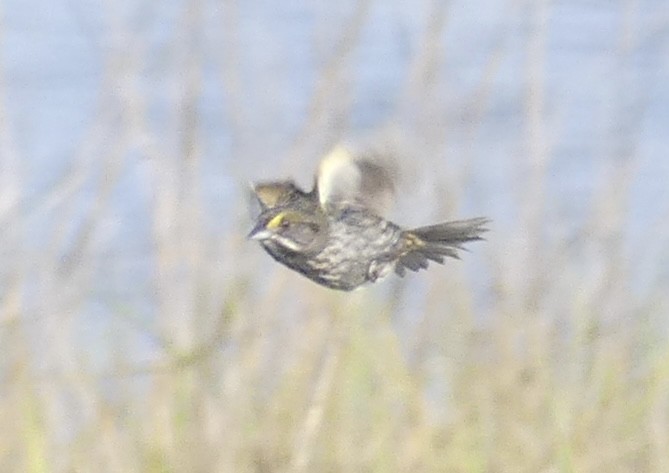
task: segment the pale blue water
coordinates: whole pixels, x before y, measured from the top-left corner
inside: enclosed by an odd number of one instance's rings
[[[73,236],[102,179],[97,159],[118,140],[124,87],[136,88],[147,102],[148,124],[161,149],[176,153],[181,145],[173,115],[189,55],[178,47],[193,40],[200,52],[202,86],[198,109],[203,201],[208,211],[205,226],[212,234],[234,231],[240,210],[231,208],[249,179],[269,177],[304,126],[323,66],[329,62],[339,35],[355,10],[356,2],[239,1],[236,11],[215,1],[202,1],[202,25],[190,34],[182,26],[186,2],[100,2],[33,0],[9,0],[2,5],[3,25],[0,38],[6,122],[22,177],[22,214],[27,215],[25,241],[28,254],[38,255],[51,236],[58,216],[39,205],[73,165],[93,170],[71,198],[80,201],[69,230]],[[343,118],[352,135],[394,123],[419,142],[422,124],[439,122],[438,138],[444,138],[438,156],[418,162],[435,168],[436,173],[468,163],[471,168],[464,203],[468,211],[490,215],[500,227],[511,226],[517,217],[518,190],[527,162],[528,43],[532,29],[530,5],[483,0],[449,2],[429,90],[418,90],[416,99],[407,99],[407,78],[431,20],[431,2],[373,2],[352,57],[341,76],[350,89],[351,114]],[[552,212],[577,226],[586,218],[591,198],[602,185],[602,171],[612,162],[632,156],[639,160],[631,190],[630,251],[638,246],[646,256],[639,265],[639,281],[650,283],[656,272],[653,264],[667,264],[666,236],[649,239],[644,231],[669,216],[669,3],[664,0],[626,2],[568,0],[550,3],[543,61],[545,133],[553,159],[548,171],[547,190]],[[113,262],[99,270],[88,310],[98,315],[116,311],[121,297],[124,311],[152,314],[151,262],[146,255],[150,244],[144,156],[137,147],[128,153],[118,186],[113,189],[107,212],[115,223],[96,246],[101,261]],[[232,36],[236,45],[236,84],[228,84],[221,49]],[[475,127],[471,121],[494,53],[496,58],[481,121]],[[111,60],[121,69],[136,57],[141,61],[122,82],[109,75]],[[91,325],[81,328],[93,339],[103,335],[106,322],[88,320]],[[7,269],[16,263],[13,248],[5,247],[1,254]],[[303,180],[310,175],[317,160],[303,159],[310,167],[293,170]],[[101,123],[98,135],[92,134],[96,118],[107,111],[114,117]],[[628,30],[632,47],[625,52],[622,44],[623,32]],[[233,35],[227,34],[225,20],[235,14]],[[240,123],[232,124],[233,107],[240,111]],[[229,96],[231,86],[238,87],[236,96]]]

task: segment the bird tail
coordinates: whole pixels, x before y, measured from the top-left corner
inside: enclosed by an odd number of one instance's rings
[[[442,264],[444,263],[444,257],[459,258],[458,250],[464,249],[464,244],[471,241],[482,240],[482,234],[487,230],[486,225],[490,221],[486,218],[482,217],[464,220],[454,221],[418,228],[402,232],[402,239],[405,244],[405,251],[395,264],[395,271],[399,276],[403,276],[408,268],[413,271],[427,268],[429,260]]]

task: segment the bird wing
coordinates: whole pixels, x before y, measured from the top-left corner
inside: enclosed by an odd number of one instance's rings
[[[301,197],[308,195],[302,190],[292,181],[287,180],[285,181],[275,181],[255,183],[252,187],[252,191],[263,210],[274,208],[280,206],[284,206]]]
[[[345,204],[365,207],[379,214],[388,206],[394,194],[397,177],[396,167],[390,156],[382,155],[371,152],[361,153],[354,153],[349,148],[339,145],[323,158],[319,166],[316,178],[316,187],[320,203],[322,207]]]

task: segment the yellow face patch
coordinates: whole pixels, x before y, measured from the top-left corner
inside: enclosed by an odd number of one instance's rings
[[[281,225],[284,220],[285,216],[285,212],[281,212],[274,217],[266,224],[266,228],[272,230],[273,230],[281,226]]]

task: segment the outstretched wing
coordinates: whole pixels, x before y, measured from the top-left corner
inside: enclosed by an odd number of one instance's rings
[[[272,181],[270,182],[263,182],[257,183],[252,186],[252,191],[263,210],[287,205],[297,200],[304,198],[308,195],[292,181]]]
[[[322,207],[345,204],[365,207],[380,215],[391,201],[394,193],[397,177],[397,173],[395,164],[391,157],[371,152],[363,153],[356,153],[345,147],[340,145],[323,158],[320,164],[316,178],[316,186],[320,203]]]

